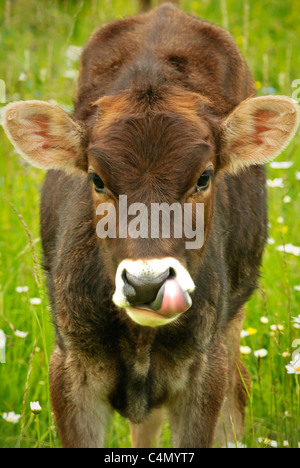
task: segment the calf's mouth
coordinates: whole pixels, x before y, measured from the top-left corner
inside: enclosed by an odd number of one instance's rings
[[[116,287],[113,299],[114,303],[119,307],[124,309],[129,317],[138,324],[145,326],[160,326],[175,320],[183,313],[187,311],[192,305],[192,300],[190,295],[193,291],[195,287],[194,283],[188,272],[179,261],[173,258],[164,258],[162,259],[138,260],[134,261],[130,260],[125,260],[121,262],[117,270],[116,277]]]

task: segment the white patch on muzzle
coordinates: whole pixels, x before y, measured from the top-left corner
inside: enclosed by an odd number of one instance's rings
[[[181,289],[189,293],[193,292],[195,288],[195,285],[190,275],[183,265],[176,259],[169,257],[169,258],[145,260],[125,260],[120,263],[117,270],[115,280],[115,291],[113,297],[113,301],[116,306],[125,310],[129,317],[134,321],[140,325],[154,327],[163,325],[174,321],[178,316],[172,316],[168,317],[134,308],[129,303],[126,297],[125,291],[124,272],[125,271],[138,278],[143,278],[154,279],[166,271],[168,268],[173,270],[177,281]]]

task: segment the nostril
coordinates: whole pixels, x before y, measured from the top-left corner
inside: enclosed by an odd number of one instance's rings
[[[131,305],[147,304],[155,300],[157,294],[161,287],[168,278],[176,276],[173,268],[169,268],[155,278],[145,275],[138,277],[130,273],[126,270],[123,271],[122,276],[124,283],[125,294],[127,299]]]
[[[167,279],[172,279],[176,277],[176,273],[174,269],[171,267],[169,269],[169,275]]]

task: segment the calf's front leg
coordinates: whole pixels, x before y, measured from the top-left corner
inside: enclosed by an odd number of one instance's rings
[[[209,353],[201,357],[190,369],[190,378],[185,388],[176,397],[169,406],[171,431],[172,431],[173,446],[180,448],[207,448],[212,447],[214,439],[215,430],[225,397],[227,386],[228,372],[227,355],[225,347],[220,343],[211,349]]]
[[[106,426],[112,411],[109,405],[101,395],[101,379],[99,386],[93,382],[93,378],[89,373],[87,367],[82,364],[78,359],[72,356],[65,356],[61,349],[57,347],[51,356],[50,367],[50,384],[51,402],[56,421],[61,443],[63,448],[100,448],[104,446]]]
[[[164,423],[166,417],[164,408],[157,408],[152,410],[143,423],[138,424],[134,424],[130,422],[130,428],[132,447],[135,448],[151,448],[159,446],[160,435],[162,427]]]

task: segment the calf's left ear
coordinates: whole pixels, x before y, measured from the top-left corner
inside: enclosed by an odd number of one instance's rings
[[[241,169],[251,165],[259,165],[270,161],[280,154],[292,139],[299,125],[300,119],[300,110],[298,104],[294,100],[284,96],[262,96],[248,99],[239,104],[227,118],[221,123],[221,148],[220,161],[221,165],[228,173],[236,173]]]
[[[76,168],[82,168],[84,164],[84,152],[83,148],[84,136],[84,132],[82,127],[68,116],[60,107],[43,101],[23,101],[10,104],[4,109],[2,124],[7,135],[18,152],[30,163],[34,166],[44,169],[63,169],[68,172],[73,172]]]

